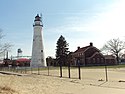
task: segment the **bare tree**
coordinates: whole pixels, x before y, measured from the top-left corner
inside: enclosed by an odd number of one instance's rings
[[[110,40],[103,46],[102,51],[107,51],[111,53],[116,56],[117,62],[118,65],[119,63],[119,55],[122,50],[125,49],[125,42],[120,40],[119,38],[115,39],[112,39]]]
[[[13,44],[9,43],[2,42],[2,40],[4,36],[1,29],[0,30],[0,55],[6,54],[5,53],[5,52],[10,51],[12,46],[12,45]]]

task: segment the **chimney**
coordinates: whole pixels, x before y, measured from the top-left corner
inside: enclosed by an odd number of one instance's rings
[[[93,46],[93,44],[94,43],[90,42],[90,46]]]
[[[77,49],[78,51],[80,48],[80,46],[78,46]]]

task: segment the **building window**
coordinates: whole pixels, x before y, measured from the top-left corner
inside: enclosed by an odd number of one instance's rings
[[[100,63],[100,61],[98,57],[97,59],[97,63]]]
[[[42,61],[43,62],[44,62],[43,58]]]
[[[105,62],[104,61],[102,57],[101,59],[101,63]]]
[[[93,63],[95,63],[95,58],[93,58]]]

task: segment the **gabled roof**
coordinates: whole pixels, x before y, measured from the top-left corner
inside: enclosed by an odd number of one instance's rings
[[[94,56],[99,54],[103,57],[104,57],[100,52],[96,52],[90,57],[88,58],[93,58]]]
[[[78,48],[74,53],[78,52],[82,52],[80,51],[85,52],[86,49],[90,47],[91,46],[85,46],[87,47]]]
[[[115,56],[111,55],[104,55],[105,59],[115,59]]]
[[[30,62],[30,59],[25,58],[21,58],[16,60],[18,62]]]
[[[92,47],[98,51],[99,53],[100,51],[100,50],[93,46],[89,46],[91,45],[80,48],[80,46],[74,53],[80,52],[84,52],[88,50],[88,49]]]

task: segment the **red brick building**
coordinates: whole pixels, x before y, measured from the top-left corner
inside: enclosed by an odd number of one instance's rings
[[[76,51],[72,53],[72,65],[76,65],[80,64],[82,66],[86,66],[101,65],[105,65],[105,58],[101,52],[100,51],[100,50],[93,46],[93,42],[92,44],[91,42],[89,46],[81,47],[83,48],[78,47]],[[112,63],[114,63],[113,61]],[[107,63],[108,65],[108,62]]]

